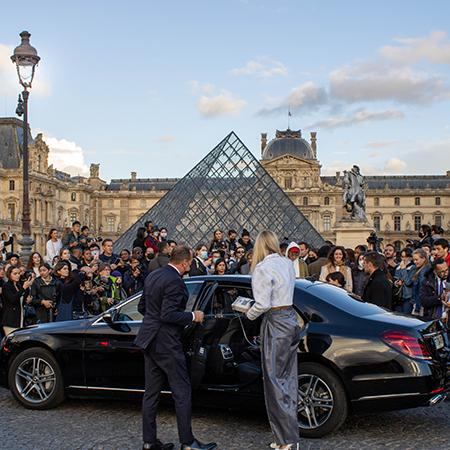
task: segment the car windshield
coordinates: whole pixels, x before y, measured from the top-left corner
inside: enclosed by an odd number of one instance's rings
[[[307,287],[307,292],[324,300],[330,304],[350,314],[361,317],[383,313],[384,313],[388,310],[370,303],[366,303],[359,299],[355,295],[347,293],[344,289],[324,283],[315,283]]]

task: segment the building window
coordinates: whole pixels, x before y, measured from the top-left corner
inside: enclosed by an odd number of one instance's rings
[[[325,197],[324,200],[324,205],[330,205],[330,199],[329,197]]]
[[[290,174],[286,174],[285,177],[284,182],[285,180],[285,189],[291,189],[292,187],[292,175]]]
[[[323,227],[324,231],[330,231],[331,225],[331,216],[327,215],[323,217]]]
[[[396,206],[400,206],[400,197],[395,197],[394,200],[394,205]]]
[[[71,201],[76,201],[76,193],[72,192],[71,195]]]
[[[110,199],[109,202],[109,208],[113,208],[114,206],[114,200]]]
[[[70,212],[70,223],[72,227],[73,223],[77,220],[77,214],[72,212],[71,214]]]
[[[15,182],[14,180],[10,180],[9,183],[9,190],[15,190]]]
[[[308,204],[308,197],[303,197],[303,201],[302,202],[304,206],[307,206]]]
[[[420,197],[416,197],[415,200],[415,204],[416,206],[420,206]]]
[[[422,224],[422,217],[420,216],[415,216],[414,219],[414,227],[415,231],[419,231]]]
[[[146,201],[147,200],[143,199],[141,201],[141,208],[145,208],[146,206]]]
[[[379,216],[374,216],[373,219],[373,223],[375,230],[380,231],[381,223],[381,217]]]
[[[435,225],[441,227],[442,227],[442,216],[438,215],[439,216],[435,216]]]
[[[440,197],[436,197],[435,200],[435,204],[436,206],[440,206],[441,204],[441,199]]]
[[[401,231],[401,216],[394,216],[394,231]]]
[[[395,241],[393,245],[394,245],[395,250],[399,255],[400,253],[403,248],[404,247],[402,242],[400,241]]]
[[[374,206],[379,206],[380,202],[380,201],[379,197],[375,197],[374,200]]]
[[[113,218],[108,218],[108,231],[110,232],[114,232],[115,230],[115,226],[114,228],[115,223],[115,219]]]
[[[13,203],[9,203],[7,207],[8,208],[8,212],[9,218],[12,222],[13,221],[15,220],[15,204]]]

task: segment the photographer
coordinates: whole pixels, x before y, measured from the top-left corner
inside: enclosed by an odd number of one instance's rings
[[[433,243],[431,227],[428,225],[421,225],[421,226],[418,233],[420,240],[413,240],[408,238],[406,241],[413,246],[413,249],[423,248],[423,246],[427,245],[431,248],[433,247]]]
[[[72,231],[64,236],[62,242],[62,247],[67,248],[71,251],[73,247],[78,246],[80,241],[80,229],[81,225],[80,222],[76,221],[72,223]]]
[[[384,239],[382,238],[378,238],[375,231],[372,231],[369,236],[366,240],[369,245],[370,245],[370,249],[379,253],[381,253],[381,249],[380,244]]]
[[[148,266],[148,273],[150,273],[164,266],[169,263],[169,245],[167,241],[162,241],[157,244],[158,256],[151,261]]]
[[[78,302],[80,290],[80,286],[84,284],[85,278],[85,273],[77,269],[76,269],[70,273],[61,286],[62,293],[61,296],[61,300],[58,306],[56,321],[63,321],[72,320],[78,318],[74,313],[74,303]]]
[[[92,271],[88,266],[84,266],[80,271],[84,273],[85,277],[84,283],[81,284],[79,291],[75,294],[73,306],[73,313],[74,319],[83,318],[87,317],[89,313],[96,315],[100,313],[100,307],[98,301],[96,305],[93,297],[96,293],[96,289],[92,287],[92,280],[93,276]]]
[[[95,297],[99,300],[102,311],[106,311],[110,307],[119,302],[120,298],[118,293],[114,286],[113,281],[110,276],[111,272],[110,266],[106,264],[100,264],[98,271],[98,275],[93,282],[94,288],[96,287],[100,288],[95,292]]]
[[[92,238],[89,237],[89,233],[90,233],[89,229],[86,225],[81,228],[81,233],[79,241],[80,245],[82,248],[82,250],[86,249],[90,247],[92,243],[97,243],[102,241],[102,237]]]
[[[13,244],[13,239],[14,241],[13,234],[11,231],[11,227],[8,227],[8,230],[9,240],[7,241],[0,240],[0,253],[2,253],[6,253],[6,247]],[[0,254],[0,260],[2,256],[1,254]]]
[[[411,314],[413,305],[411,301],[413,288],[413,277],[415,273],[415,266],[412,260],[413,252],[411,248],[405,247],[401,253],[401,262],[396,269],[394,279],[395,293],[393,297],[393,302],[394,310],[406,314]]]
[[[31,297],[32,295],[31,305],[35,308],[36,314],[36,322],[41,323],[46,323],[54,321],[54,317],[58,301],[59,303],[61,292],[61,285],[56,279],[51,276],[51,269],[48,263],[42,263],[39,268],[40,276],[35,279],[31,287]]]
[[[125,273],[123,281],[123,286],[129,297],[143,289],[144,284],[146,276],[144,276],[139,260],[137,258],[131,257],[130,267],[129,271]]]

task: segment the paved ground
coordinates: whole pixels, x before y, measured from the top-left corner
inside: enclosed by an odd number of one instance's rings
[[[137,450],[141,448],[141,413],[139,404],[87,400],[67,400],[58,408],[48,411],[30,411],[19,406],[8,391],[0,388],[0,448],[7,450],[25,449],[36,450],[70,449],[83,450]],[[448,449],[450,444],[450,401],[431,408],[419,408],[412,410],[382,414],[375,416],[351,417],[337,433],[318,440],[301,440],[301,449],[306,450],[350,449],[365,450],[385,449],[417,450],[428,449]],[[223,410],[193,408],[193,428],[197,437],[204,442],[217,441],[220,450],[263,450],[271,440],[270,430],[264,414]],[[159,417],[159,432],[162,440],[177,442],[175,413],[170,405],[161,405]]]

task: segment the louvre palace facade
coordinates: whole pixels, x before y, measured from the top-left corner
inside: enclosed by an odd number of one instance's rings
[[[130,178],[114,179],[108,183],[100,178],[100,164],[91,164],[89,177],[73,177],[48,164],[49,149],[39,133],[34,139],[29,135],[29,172],[32,237],[36,241],[35,250],[44,253],[47,236],[51,228],[58,228],[61,234],[76,220],[90,227],[92,238],[98,235],[116,240],[174,186],[180,180],[175,178],[155,179],[138,178],[136,172],[132,172]],[[276,131],[275,138],[268,141],[266,132],[261,135],[261,156],[260,163],[325,240],[336,243],[336,223],[348,214],[343,207],[342,174],[337,173],[333,176],[322,176],[317,151],[317,135],[312,131],[309,142],[302,137],[301,131]],[[439,224],[450,235],[450,170],[445,175],[429,176],[366,176],[366,214],[369,221],[384,240],[383,244],[392,243],[398,247],[405,246],[407,237],[414,238],[421,224]],[[6,232],[9,226],[16,240],[21,238],[22,190],[22,173],[21,145],[23,140],[21,120],[14,118],[0,118],[0,196],[0,231],[3,239],[7,239]],[[170,237],[170,228],[177,224],[157,224],[168,227]],[[20,251],[19,246],[14,243],[14,251]]]

